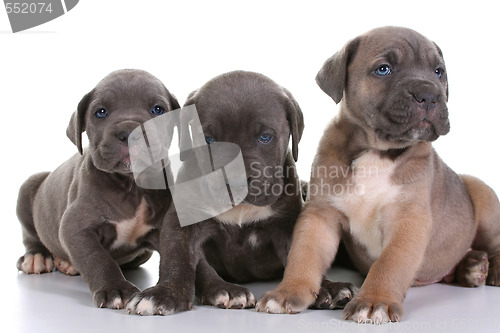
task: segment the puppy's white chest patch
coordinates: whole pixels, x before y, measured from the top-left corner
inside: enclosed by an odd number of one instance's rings
[[[147,224],[148,212],[146,200],[143,198],[135,213],[134,217],[129,219],[116,222],[112,220],[112,222],[116,227],[117,237],[115,241],[112,246],[112,248],[117,248],[126,245],[136,245],[136,240],[141,237],[147,234],[152,228],[152,226]]]
[[[359,243],[365,247],[370,257],[374,260],[379,257],[382,251],[389,239],[387,233],[391,228],[384,216],[384,211],[394,203],[400,192],[399,186],[394,184],[391,179],[395,168],[395,164],[392,160],[380,157],[379,153],[371,152],[367,152],[354,161],[352,165],[351,175],[345,188],[340,195],[331,195],[331,201],[332,205],[341,211],[348,217],[351,236]]]
[[[252,232],[248,238],[248,241],[252,248],[256,249],[259,245],[259,239],[256,233]]]
[[[244,224],[261,221],[271,217],[274,213],[270,206],[265,206],[261,207],[248,204],[241,204],[217,216],[218,217],[214,218],[220,222],[233,225],[237,225],[241,227]]]

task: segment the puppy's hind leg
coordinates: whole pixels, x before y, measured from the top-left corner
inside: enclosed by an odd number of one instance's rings
[[[36,232],[33,220],[33,202],[35,195],[41,184],[49,174],[49,172],[44,172],[33,175],[25,181],[20,190],[17,203],[17,215],[22,226],[23,240],[26,250],[25,255],[21,256],[17,263],[17,269],[28,274],[34,273],[38,274],[52,271],[54,267],[52,256],[49,250],[41,242]]]
[[[67,275],[72,275],[70,276],[78,275],[79,273],[73,265],[68,261],[62,259],[58,257],[54,257],[53,261],[56,268],[58,270],[63,273]]]
[[[475,177],[462,175],[461,178],[465,185],[474,207],[474,217],[477,229],[475,238],[472,247],[475,250],[485,251],[488,256],[489,264],[488,275],[486,281],[486,285],[500,286],[500,203],[494,191],[482,181]]]

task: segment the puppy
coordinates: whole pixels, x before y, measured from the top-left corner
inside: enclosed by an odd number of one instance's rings
[[[74,275],[80,273],[89,286],[95,304],[100,307],[123,308],[129,297],[139,289],[123,277],[120,267],[136,267],[147,261],[157,245],[159,223],[171,201],[170,191],[146,191],[136,186],[130,168],[128,137],[131,131],[146,121],[170,110],[179,108],[178,102],[158,79],[145,71],[137,70],[119,70],[108,75],[91,91],[83,97],[67,128],[67,135],[80,151],[54,171],[35,174],[22,185],[18,198],[17,213],[22,226],[26,254],[19,259],[17,268],[28,274],[51,272],[54,266],[63,273]],[[83,151],[81,135],[86,130],[90,146]]]
[[[476,286],[486,283],[497,287],[500,283],[500,206],[494,191],[477,178],[456,175],[438,156],[430,143],[449,131],[447,102],[448,94],[447,74],[442,54],[438,46],[416,32],[405,28],[386,27],[376,29],[352,40],[340,51],[327,60],[317,76],[319,87],[340,104],[340,115],[328,125],[322,138],[312,168],[309,198],[297,222],[283,280],[276,290],[268,293],[259,301],[258,310],[279,313],[301,311],[314,302],[322,277],[335,255],[341,238],[356,266],[367,277],[359,292],[344,310],[345,318],[361,322],[382,323],[400,320],[403,314],[402,303],[408,287],[441,281],[446,275],[448,281],[455,279],[451,273],[457,265],[457,279],[465,286]],[[488,262],[489,255],[489,272],[485,281]]]
[[[244,282],[275,279],[282,276],[295,221],[302,207],[301,184],[295,170],[295,162],[298,157],[298,146],[304,126],[302,113],[296,101],[288,91],[263,75],[241,71],[235,71],[218,76],[190,95],[185,105],[196,105],[206,141],[212,149],[217,149],[217,142],[234,143],[240,147],[243,157],[248,185],[248,193],[241,204],[215,217],[196,224],[180,227],[173,204],[169,211],[160,235],[161,258],[159,284],[136,295],[126,307],[129,312],[144,315],[167,314],[192,309],[195,292],[202,304],[212,305],[222,308],[246,308],[255,306],[255,297],[248,289],[230,282]],[[326,281],[320,306],[331,307],[345,303],[352,295],[352,285]],[[342,288],[344,296],[340,299],[335,297]],[[290,135],[292,139],[292,150],[288,148]],[[195,204],[196,193],[192,195]]]

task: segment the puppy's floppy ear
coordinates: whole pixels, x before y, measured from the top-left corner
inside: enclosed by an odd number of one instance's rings
[[[347,78],[347,68],[355,53],[361,40],[358,36],[346,44],[342,49],[326,60],[316,77],[316,81],[320,88],[338,104],[341,101],[345,87]]]
[[[297,102],[289,91],[284,88],[283,89],[287,98],[285,103],[287,118],[289,125],[292,138],[292,154],[295,161],[299,160],[298,159],[298,144],[302,136],[304,128],[304,121],[302,112]]]
[[[438,53],[441,57],[441,58],[445,59],[443,57],[443,53],[440,47],[434,42],[432,42],[436,49]]]
[[[179,103],[177,99],[174,95],[169,92],[169,99],[170,105],[172,109],[171,111],[176,110],[181,108]]]
[[[440,47],[434,42],[433,43],[437,51],[444,63],[444,60],[443,53]],[[448,85],[447,74],[446,76],[446,98],[448,101],[449,93]]]
[[[82,134],[85,130],[85,116],[90,102],[94,93],[94,89],[82,98],[78,105],[77,110],[73,114],[68,125],[66,133],[71,142],[76,145],[80,154],[83,154],[82,141]]]
[[[188,96],[186,101],[184,105],[185,106],[193,104],[195,104],[194,99],[193,101],[194,96],[198,93],[198,90],[195,90],[191,92]]]

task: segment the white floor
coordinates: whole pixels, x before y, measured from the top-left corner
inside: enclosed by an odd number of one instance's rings
[[[80,276],[70,277],[57,272],[39,275],[27,275],[16,272],[14,262],[9,262],[9,269],[4,270],[3,284],[7,298],[1,303],[2,327],[15,327],[17,332],[127,332],[215,332],[219,333],[270,332],[361,332],[500,332],[500,288],[488,287],[469,289],[439,284],[410,289],[405,300],[405,315],[402,322],[377,326],[357,324],[342,320],[342,310],[310,310],[294,315],[273,315],[255,312],[254,309],[238,310],[227,310],[197,305],[194,310],[166,317],[142,317],[128,314],[123,310],[98,309],[94,306],[88,289]],[[157,280],[158,257],[156,255],[140,269],[126,272],[126,277],[141,289],[154,285]],[[335,268],[329,275],[340,281],[351,281],[359,286],[362,282],[361,276],[356,272]],[[277,282],[271,283],[254,283],[246,286],[258,297],[276,286]]]

